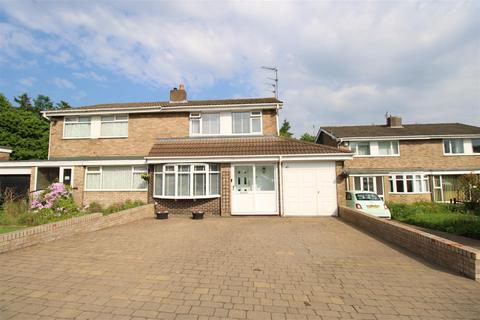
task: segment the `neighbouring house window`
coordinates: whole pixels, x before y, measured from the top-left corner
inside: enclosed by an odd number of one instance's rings
[[[381,155],[399,155],[399,142],[397,141],[379,141],[378,144],[378,154]]]
[[[201,122],[201,117],[200,113],[191,113],[190,116],[190,121],[191,133],[194,134],[200,134]]]
[[[367,191],[374,192],[378,195],[382,197],[383,197],[383,177],[381,176],[355,176],[354,179],[354,187],[356,191]]]
[[[102,116],[101,119],[101,134],[100,132],[101,137],[128,137],[128,115],[112,115],[110,116]]]
[[[262,130],[261,119],[262,112],[236,112],[232,113],[232,130],[234,134],[238,134],[261,133]]]
[[[90,137],[91,123],[91,117],[65,117],[64,124],[64,138],[86,138]]]
[[[462,139],[445,139],[444,142],[444,153],[447,154],[463,154],[464,152],[464,140]]]
[[[473,153],[480,153],[480,138],[476,138],[478,139],[471,139],[472,149]]]
[[[154,169],[154,196],[161,197],[184,198],[194,198],[212,196],[218,196],[220,191],[219,164],[166,164],[164,165],[156,165]]]
[[[86,168],[86,182],[85,184],[86,190],[143,190],[147,189],[147,182],[141,176],[147,173],[147,166],[93,166]]]
[[[356,155],[361,155],[359,156],[366,155],[370,155],[370,142],[366,141],[368,142],[351,142],[350,144],[350,148],[354,153]]]
[[[429,183],[428,176],[424,175],[414,174],[410,174],[408,175],[395,175],[390,177],[390,192],[397,193],[424,193],[429,192]]]

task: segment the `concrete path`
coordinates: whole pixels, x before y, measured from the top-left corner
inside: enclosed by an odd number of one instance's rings
[[[480,319],[480,283],[459,276],[415,258],[396,248],[387,245],[333,218],[260,218],[207,218],[201,222],[183,218],[174,218],[164,221],[149,219],[32,247],[0,255],[0,319],[256,319]]]

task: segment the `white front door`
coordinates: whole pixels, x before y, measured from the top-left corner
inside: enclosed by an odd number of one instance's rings
[[[274,215],[278,214],[277,205],[277,193],[276,164],[239,164],[232,166],[232,215]]]
[[[335,162],[284,162],[282,170],[283,172],[283,190],[284,214],[288,216],[332,216],[337,214],[337,202],[336,183]]]

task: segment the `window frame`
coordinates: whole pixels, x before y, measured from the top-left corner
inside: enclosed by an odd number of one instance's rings
[[[221,197],[221,172],[220,165],[216,163],[163,163],[154,165],[153,180],[153,198],[170,199],[199,199],[216,198]],[[190,182],[189,185],[189,196],[178,196],[178,184],[179,180],[178,177],[183,174],[184,175],[189,175]],[[205,195],[194,195],[195,190],[194,180],[195,174],[205,174]],[[174,195],[165,195],[165,188],[166,182],[165,175],[168,174],[174,174]],[[217,173],[219,177],[218,182],[220,184],[218,188],[219,194],[210,194],[210,174]],[[158,175],[162,175],[162,194],[156,194],[156,178]],[[190,166],[189,171],[179,171],[179,166]],[[195,170],[195,168],[200,166],[204,166],[203,170]],[[166,167],[173,167],[173,171],[169,171],[165,170]],[[212,166],[217,166],[218,170],[212,170]],[[161,170],[157,171],[160,166]]]
[[[427,194],[431,193],[430,180],[429,175],[421,173],[415,172],[407,173],[393,174],[389,176],[389,193],[396,194]],[[397,191],[397,182],[401,182],[403,187],[403,191]],[[412,185],[412,190],[410,193],[408,190],[408,182],[410,181]],[[421,190],[417,190],[416,183],[418,181],[420,181]],[[397,177],[401,177],[401,179],[397,179]]]
[[[354,153],[353,157],[400,157],[400,140],[354,140],[352,141],[348,141],[348,146],[350,150]],[[358,144],[362,143],[368,144],[369,148],[369,154],[365,155],[358,155]],[[383,155],[379,153],[380,148],[379,147],[379,143],[389,143],[390,147],[390,154]],[[398,145],[397,146],[397,153],[394,153],[394,144]],[[352,148],[352,146],[353,145],[356,147]]]
[[[148,182],[145,189],[139,189],[133,188],[134,178],[133,180],[134,174],[143,173],[148,173],[148,165],[92,165],[85,167],[84,180],[84,191],[94,192],[97,191],[109,191],[107,192],[116,191],[128,191],[126,192],[135,191],[148,191]],[[130,187],[129,189],[117,189],[119,188],[111,189],[103,189],[103,167],[130,167],[131,176]],[[87,188],[87,178],[89,172],[93,174],[100,174],[100,188],[93,189]],[[89,171],[89,168],[98,168],[100,169],[97,171]],[[145,167],[144,171],[134,169],[137,167]]]
[[[263,112],[261,111],[234,111],[236,112],[231,112],[231,135],[239,136],[246,135],[262,135],[263,133]],[[245,133],[243,132],[239,133],[235,133],[234,130],[234,119],[233,115],[236,114],[240,114],[242,113],[249,113],[249,132]],[[256,120],[260,120],[260,131],[256,132],[253,132],[253,122],[254,118]]]
[[[100,115],[99,127],[99,137],[97,137],[101,139],[120,138],[128,138],[129,128],[129,114],[114,114],[110,115]],[[102,133],[102,124],[104,123],[127,123],[127,133],[126,135],[112,136],[103,136]],[[101,119],[105,117],[114,117],[114,120],[109,120],[105,121]],[[126,117],[126,119],[123,119],[117,120],[117,117]]]
[[[87,139],[91,138],[92,134],[92,116],[65,116],[63,119],[63,133],[62,138],[65,139]],[[65,135],[66,130],[66,126],[67,124],[71,124],[73,123],[77,123],[75,124],[84,123],[82,124],[88,123],[89,125],[89,134],[88,136],[76,137],[69,137]],[[80,118],[88,118],[89,120],[88,122],[84,121],[80,121],[79,122]],[[71,119],[76,119],[76,121],[68,121],[66,120],[70,118]]]

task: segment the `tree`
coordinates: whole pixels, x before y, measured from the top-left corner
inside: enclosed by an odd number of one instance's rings
[[[283,137],[291,138],[293,135],[290,131],[291,127],[289,122],[285,119],[283,122],[281,127],[279,131],[279,135]]]
[[[61,109],[70,107],[68,103],[64,101],[55,104],[48,96],[38,95],[32,104],[27,94],[25,93],[14,99],[19,108],[13,106],[1,93],[0,96],[0,145],[7,146],[12,148],[11,160],[17,160],[40,159],[46,159],[48,155],[49,122],[39,115],[41,110]]]
[[[462,197],[469,205],[474,210],[480,203],[480,175],[471,173],[471,174],[462,175],[458,180],[457,184],[457,188]]]
[[[27,111],[31,111],[34,109],[30,98],[27,93],[23,93],[23,94],[17,97],[14,97],[14,101],[18,104],[19,108]]]
[[[308,142],[315,142],[315,139],[316,137],[308,133],[304,133],[300,138],[300,140]]]

